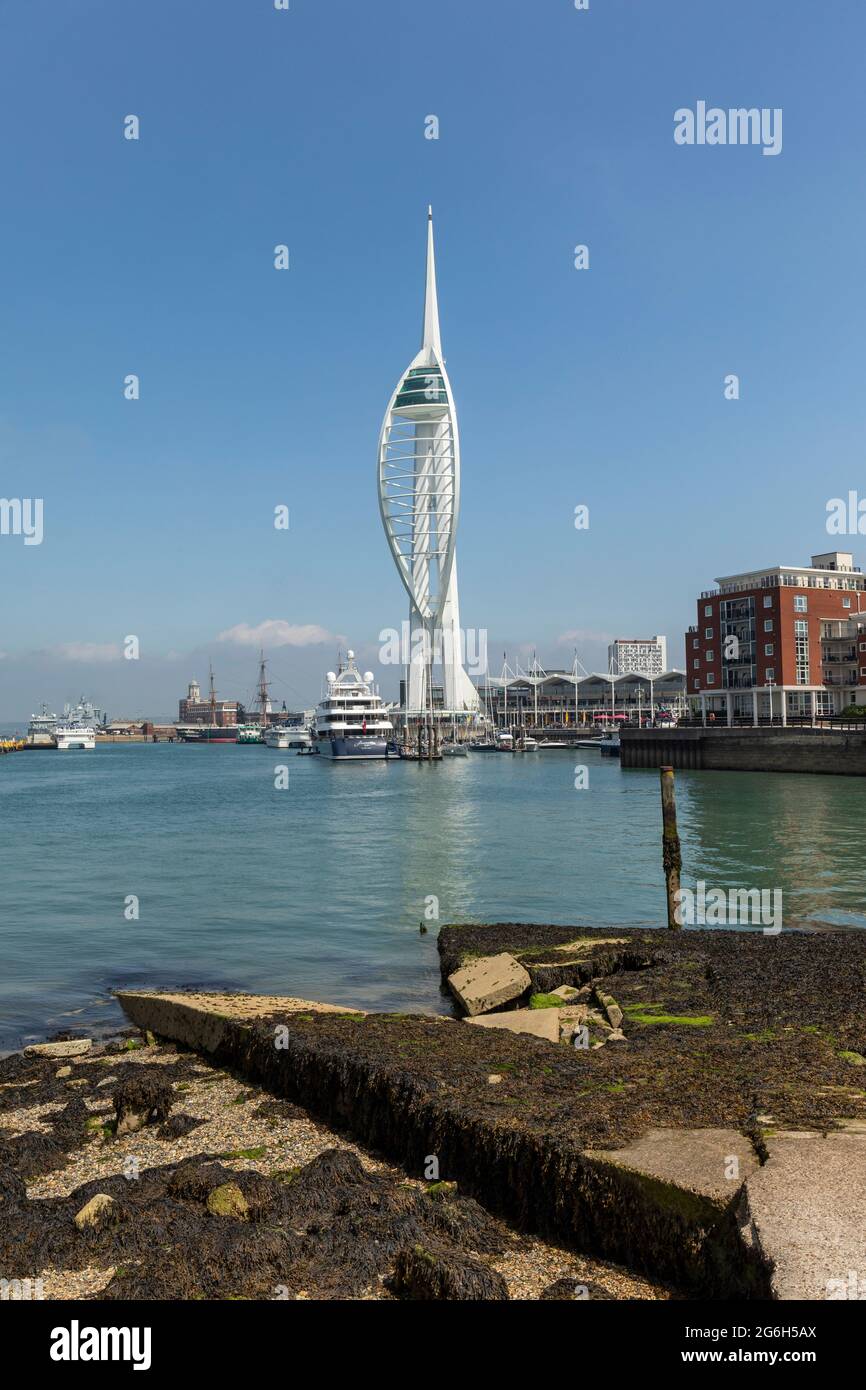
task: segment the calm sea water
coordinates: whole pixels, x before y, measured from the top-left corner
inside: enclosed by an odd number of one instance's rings
[[[252,746],[112,745],[89,752],[22,752],[0,759],[0,808],[3,860],[0,920],[0,1049],[74,1025],[103,1031],[120,1016],[109,992],[119,986],[217,986],[274,992],[401,1010],[442,1011],[435,930],[419,935],[427,897],[438,897],[440,920],[663,925],[658,774],[627,770],[591,751],[515,755],[479,754],[430,766],[388,762],[348,766]],[[701,878],[714,887],[783,888],[786,926],[813,921],[866,927],[866,822],[857,778],[684,772],[676,774],[685,884]],[[589,790],[574,790],[575,761],[589,765]],[[289,789],[274,789],[274,768],[281,762],[290,768]],[[139,920],[124,919],[124,900],[133,893],[139,900]]]

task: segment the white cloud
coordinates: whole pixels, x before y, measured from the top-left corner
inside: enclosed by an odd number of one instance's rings
[[[220,633],[219,640],[245,646],[274,648],[287,646],[302,647],[339,642],[341,637],[318,625],[312,624],[293,625],[282,619],[269,619],[255,626],[242,623]]]

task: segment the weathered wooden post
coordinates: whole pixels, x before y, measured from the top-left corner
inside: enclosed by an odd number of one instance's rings
[[[660,778],[663,825],[663,867],[665,875],[666,885],[668,929],[677,929],[681,927],[681,922],[677,920],[678,903],[677,898],[680,889],[681,851],[677,827],[674,772],[673,767],[663,765],[660,769]]]

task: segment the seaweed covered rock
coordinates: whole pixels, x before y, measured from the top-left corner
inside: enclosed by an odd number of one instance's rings
[[[191,1158],[180,1164],[169,1179],[168,1189],[172,1196],[191,1202],[203,1204],[212,1215],[255,1221],[262,1219],[271,1211],[279,1195],[279,1188],[273,1181],[254,1171],[236,1171],[217,1163]]]
[[[207,1209],[214,1216],[243,1220],[247,1219],[249,1215],[249,1205],[237,1183],[231,1182],[216,1187],[209,1194],[207,1200]]]
[[[498,1301],[509,1299],[507,1285],[502,1275],[486,1266],[476,1259],[458,1252],[432,1249],[419,1244],[399,1252],[389,1286],[393,1292],[401,1297],[414,1300],[441,1300]]]
[[[74,1216],[74,1224],[80,1232],[95,1231],[103,1230],[119,1219],[119,1207],[114,1198],[105,1193],[96,1193]]]
[[[125,1076],[115,1089],[113,1099],[117,1121],[116,1132],[117,1136],[135,1132],[148,1124],[167,1120],[173,1101],[171,1081],[137,1066],[131,1075]]]

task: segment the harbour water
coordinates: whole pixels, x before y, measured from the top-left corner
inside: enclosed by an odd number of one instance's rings
[[[0,922],[0,1051],[63,1029],[105,1030],[120,1018],[110,990],[129,985],[222,987],[284,993],[391,1010],[444,1011],[448,1006],[439,989],[435,919],[419,934],[427,904],[438,898],[439,922],[517,920],[588,925],[663,925],[658,774],[628,769],[591,751],[475,755],[434,764],[379,762],[344,765],[255,746],[112,745],[89,752],[21,752],[0,760],[3,877]],[[858,780],[815,776],[679,772],[677,790],[685,885],[783,889],[785,926],[820,922],[866,928],[866,829]],[[575,790],[574,766],[589,766],[589,789]],[[275,766],[289,768],[289,787],[275,788]],[[138,898],[138,918],[127,919],[129,896]]]

